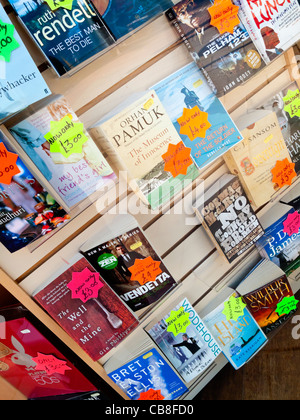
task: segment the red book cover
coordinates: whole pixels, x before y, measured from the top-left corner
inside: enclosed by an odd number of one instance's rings
[[[1,327],[0,346],[0,375],[8,382],[22,393],[29,399],[88,392],[96,390],[95,386],[56,349],[25,317],[5,322]],[[56,358],[67,362],[66,366],[71,370],[66,370],[64,374],[60,373],[55,373],[49,374],[45,371],[36,369],[37,365],[33,358],[37,357],[38,353],[55,356]]]
[[[72,292],[67,286],[73,279],[73,273],[80,273],[87,269],[94,274],[95,271],[85,258],[81,258],[74,263],[65,271],[57,277],[49,284],[35,295],[34,298],[61,326],[82,348],[94,361],[97,361],[117,345],[131,332],[137,327],[138,321],[106,283],[103,280],[97,298],[91,298],[84,303],[80,299],[72,297]]]

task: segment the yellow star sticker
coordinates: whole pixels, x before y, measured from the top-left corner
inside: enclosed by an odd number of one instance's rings
[[[188,136],[191,141],[192,141],[199,137],[204,138],[206,137],[206,131],[212,126],[208,120],[208,113],[201,111],[198,106],[193,107],[195,108],[190,109],[184,108],[182,116],[177,120],[180,126],[180,133]]]
[[[224,303],[224,309],[222,312],[226,317],[227,321],[232,320],[237,321],[239,317],[244,315],[244,308],[247,306],[243,301],[241,297],[236,298],[232,295],[229,300]]]
[[[185,333],[187,328],[191,323],[188,312],[185,312],[183,307],[179,307],[181,308],[177,311],[171,311],[170,316],[170,317],[166,319],[167,329],[167,331],[171,332],[176,336],[180,333]]]

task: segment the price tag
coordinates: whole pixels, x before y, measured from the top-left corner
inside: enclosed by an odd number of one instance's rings
[[[292,297],[284,297],[281,302],[278,303],[275,312],[277,312],[279,316],[283,315],[284,314],[288,315],[291,312],[297,309],[297,305],[299,302],[300,301],[296,300],[294,296],[290,296]]]
[[[14,153],[8,151],[5,146],[4,143],[0,143],[0,184],[10,185],[12,181],[12,177],[20,173],[20,169],[18,168],[17,163],[18,155]]]
[[[191,157],[191,148],[185,147],[184,143],[180,141],[177,145],[169,144],[168,150],[162,157],[165,163],[164,170],[170,172],[174,178],[181,174],[186,176],[188,168],[193,164]]]
[[[140,397],[139,396],[138,400],[163,400],[165,399],[163,395],[161,394],[161,390],[155,390],[151,388],[145,392],[141,392]]]
[[[276,184],[281,188],[286,185],[291,185],[293,180],[297,175],[294,168],[295,168],[295,164],[290,162],[286,157],[284,160],[276,162],[276,166],[270,171],[272,172],[273,176],[272,182]]]
[[[157,276],[162,273],[160,266],[161,262],[153,260],[151,256],[144,259],[136,259],[134,265],[128,268],[128,269],[132,274],[130,281],[138,281],[142,286],[146,283],[151,281],[155,281]]]
[[[238,16],[239,6],[234,5],[231,0],[215,0],[214,5],[207,9],[211,16],[211,20],[210,24],[216,27],[221,34],[228,32],[233,34],[235,26],[240,25],[240,20]]]
[[[298,88],[297,90],[293,91],[289,90],[286,97],[283,98],[285,106],[284,105],[284,110],[289,113],[289,114],[291,118],[296,117],[300,118],[300,92]]]
[[[239,317],[244,315],[244,308],[247,306],[243,301],[241,297],[235,298],[233,295],[229,300],[224,303],[224,309],[222,312],[226,317],[227,321],[232,320],[237,321]]]
[[[190,109],[184,108],[182,116],[177,120],[180,126],[180,133],[188,136],[191,141],[192,141],[199,137],[204,139],[206,136],[206,132],[211,126],[208,120],[208,113],[201,111],[198,106],[193,107],[195,108]]]
[[[72,10],[73,4],[73,0],[45,0],[45,1],[53,12],[59,8],[64,8],[70,10]]]
[[[36,365],[35,370],[40,371],[45,371],[47,375],[51,375],[55,373],[58,373],[64,375],[66,370],[72,370],[68,365],[67,367],[67,362],[63,360],[61,360],[57,358],[53,355],[46,355],[38,352],[36,357],[31,359],[36,363]]]
[[[11,53],[20,46],[14,37],[14,29],[15,31],[14,25],[5,23],[0,20],[0,57],[4,59],[6,62],[10,62],[11,57]]]
[[[170,317],[166,319],[167,329],[167,331],[171,332],[176,336],[180,333],[186,333],[187,328],[191,323],[188,312],[185,312],[183,307],[182,307],[177,311],[171,311],[170,316]]]
[[[95,272],[91,272],[87,267],[81,272],[76,272],[72,273],[72,281],[68,283],[67,287],[71,290],[73,299],[78,298],[84,303],[93,298],[97,298],[99,291],[104,285],[100,279],[100,274]]]
[[[64,157],[68,158],[73,154],[81,154],[84,143],[88,141],[87,137],[84,133],[84,127],[82,123],[78,122],[73,122],[71,116],[67,115],[59,121],[51,121],[50,126],[51,130],[44,137],[50,144],[50,152],[55,153],[61,153]]]
[[[294,234],[298,234],[300,227],[300,214],[296,211],[294,212],[289,214],[287,218],[283,223],[284,228],[283,231],[284,232],[288,234],[288,236],[292,236]]]

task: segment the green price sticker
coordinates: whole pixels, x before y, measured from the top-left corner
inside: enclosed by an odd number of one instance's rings
[[[170,317],[166,319],[167,327],[167,331],[171,332],[176,336],[180,333],[185,333],[187,328],[191,323],[189,319],[189,315],[186,311],[185,313],[183,306],[177,311],[171,311],[170,316]]]
[[[297,309],[297,305],[299,302],[300,301],[296,300],[294,296],[290,296],[292,297],[284,297],[281,302],[279,302],[275,311],[280,316],[284,314],[288,315],[291,312]]]
[[[16,40],[14,38],[14,25],[5,23],[0,20],[0,58],[5,60],[3,61],[8,62],[10,62],[11,57],[11,53],[20,46]]]
[[[72,10],[73,4],[73,0],[45,0],[45,1],[53,12],[59,8],[64,8],[70,10]]]
[[[224,303],[224,309],[222,312],[226,317],[227,321],[232,320],[237,321],[239,317],[244,315],[244,310],[247,305],[244,303],[241,297],[237,298],[236,299],[233,295],[229,300]]]
[[[57,122],[55,121],[51,121],[50,126],[51,130],[44,137],[50,144],[50,152],[55,153],[61,153],[64,157],[68,158],[73,154],[82,154],[82,147],[88,139],[84,132],[84,127],[82,123],[76,123],[72,121],[71,117],[67,115],[64,118]]]
[[[296,116],[296,117],[300,118],[300,94],[299,89],[297,89],[294,91],[289,90],[286,97],[283,98],[285,106],[284,105],[284,110],[289,113],[290,117],[292,118]]]
[[[107,270],[111,270],[115,268],[118,264],[118,259],[112,254],[108,253],[104,253],[99,257],[97,261],[100,268]]]

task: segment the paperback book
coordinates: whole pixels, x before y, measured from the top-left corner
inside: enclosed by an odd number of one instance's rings
[[[223,154],[232,147],[242,140],[242,136],[235,124],[220,101],[210,88],[205,78],[196,63],[192,62],[161,81],[152,87],[161,101],[178,133],[187,148],[191,148],[191,156],[196,166],[200,169],[208,165]],[[181,121],[186,111],[189,116]],[[186,120],[190,121],[189,125],[185,124]],[[201,126],[205,126],[204,130],[201,130]]]
[[[187,387],[155,348],[151,348],[145,353],[125,364],[118,369],[107,374],[127,395],[132,400],[175,400],[188,391]]]
[[[28,113],[27,117],[21,116],[10,120],[9,130],[19,145],[29,157],[68,207],[74,207],[97,191],[99,194],[112,185],[116,178],[113,171],[76,115],[69,103],[64,97],[60,97],[47,104],[32,114]]]
[[[293,309],[286,307],[287,309],[280,310],[280,303],[286,298],[292,298],[294,295],[292,288],[284,272],[275,264],[269,260],[264,259],[259,263],[254,268],[239,285],[236,290],[242,297],[253,317],[266,335],[273,331],[283,324],[290,316],[296,312],[297,306]]]
[[[238,294],[232,289],[226,288],[220,292],[213,302],[206,307],[200,314],[203,320],[212,333],[217,343],[228,360],[236,370],[240,368],[259,352],[266,343],[267,338],[245,305],[241,316],[238,316],[236,320],[230,317],[234,310],[229,311],[230,316],[224,311],[227,303],[232,299],[238,299]],[[234,304],[230,307],[235,308]]]
[[[0,20],[5,31],[10,34],[9,38],[14,44],[10,56],[10,60],[6,61],[3,56],[0,56],[0,115],[0,120],[4,119],[51,94],[50,90],[39,71],[16,30],[0,4]]]
[[[91,134],[103,152],[108,155],[108,161],[119,176],[125,178],[131,188],[140,198],[144,203],[154,209],[158,208],[164,204],[169,203],[170,199],[193,181],[200,173],[191,160],[185,171],[176,171],[175,160],[179,152],[173,152],[173,149],[183,150],[184,146],[172,122],[154,90],[148,92],[138,95],[138,99],[130,98],[128,102],[123,103],[91,128]],[[191,156],[187,150],[187,159]]]
[[[299,24],[300,22],[300,5],[298,0],[287,0],[271,2],[267,0],[234,0],[236,4],[240,7],[240,16],[244,24],[252,38],[258,50],[266,63],[272,61],[289,48],[293,46],[300,38]]]
[[[210,24],[212,19],[208,9],[214,5],[214,0],[182,0],[167,11],[166,15],[179,37],[183,40],[185,45],[193,58],[197,63],[206,77],[215,93],[220,97],[241,85],[259,72],[265,65],[257,49],[247,31],[242,23],[237,24],[234,28],[233,33],[226,32],[221,34],[218,28]]]
[[[56,72],[58,77],[78,70],[109,48],[114,45],[115,41],[112,35],[97,12],[92,4],[89,0],[73,0],[71,11],[63,7],[55,8],[59,4],[54,2],[54,10],[52,10],[46,1],[22,0],[9,0],[15,10],[23,25],[37,45],[41,50],[52,67]]]
[[[67,213],[44,188],[23,162],[11,146],[8,140],[2,131],[0,131],[0,243],[12,253],[18,251],[37,240],[51,234],[53,232],[64,225],[71,218]]]
[[[145,327],[145,330],[153,340],[186,383],[192,380],[212,366],[215,360],[221,351],[218,345],[210,332],[187,299],[185,298],[169,310],[166,310],[160,319],[156,319]]]
[[[118,40],[125,37],[138,30],[146,24],[163,13],[166,10],[173,5],[173,0],[129,0],[125,1],[121,0],[93,0],[93,4],[100,14],[105,22],[112,32],[115,38]]]
[[[256,215],[251,206],[246,194],[238,177],[228,174],[223,176],[209,189],[201,196],[199,196],[193,206],[195,212],[204,227],[220,252],[230,264],[251,247],[264,235],[264,231]]]
[[[291,163],[291,158],[282,134],[281,128],[276,113],[268,110],[256,110],[247,113],[236,122],[244,138],[241,142],[224,154],[224,159],[231,173],[239,176],[240,180],[252,206],[257,208],[267,203],[279,190],[279,186],[273,182],[273,175],[271,171],[275,167],[277,162],[286,159]]]
[[[102,225],[96,233],[85,243],[80,248],[81,252],[89,262],[101,275],[106,282],[130,309],[136,312],[148,307],[156,302],[177,285],[176,282],[146,237],[134,218],[130,215],[120,215],[116,216],[104,215]]]
[[[288,218],[292,215],[300,216],[299,214],[292,206],[282,203],[277,203],[259,219],[265,231],[265,235],[257,242],[258,249],[262,257],[269,259],[283,270],[288,277],[296,281],[300,279],[300,234],[299,229],[290,231],[288,225],[289,223]]]
[[[34,292],[33,297],[49,314],[81,347],[94,361],[98,360],[119,344],[131,332],[137,327],[138,321],[104,281],[98,277],[93,268],[81,255],[76,255],[70,264],[65,264],[57,274],[49,277],[47,282]],[[93,292],[96,288],[95,283],[100,287],[98,293]],[[73,287],[69,286],[72,281],[77,285]],[[80,280],[77,284],[78,277]]]

